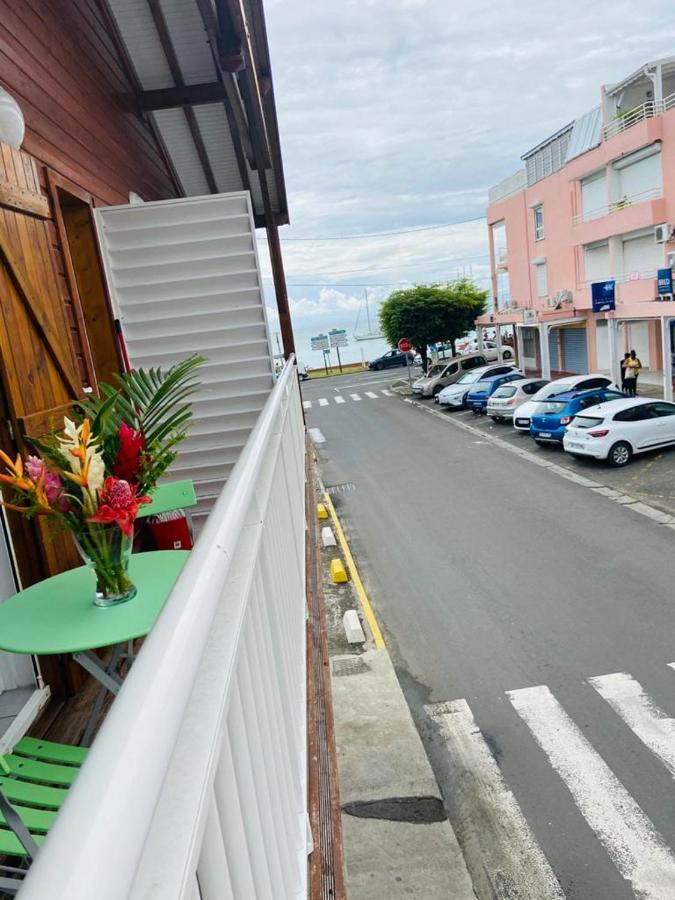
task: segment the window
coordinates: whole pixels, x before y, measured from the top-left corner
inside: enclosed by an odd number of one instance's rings
[[[532,395],[536,393],[539,389],[546,385],[546,381],[537,381],[526,385],[522,387],[523,392],[528,395]]]
[[[614,417],[614,421],[625,422],[643,421],[647,419],[651,418],[651,408],[654,404],[646,404],[619,411]]]
[[[523,355],[528,358],[534,358],[536,354],[535,343],[535,334],[534,329],[528,328],[524,328],[521,333],[522,337]]]
[[[581,399],[580,402],[580,407],[584,409],[598,404],[602,401],[602,397],[596,393],[592,395]]]
[[[582,213],[584,221],[586,221],[608,214],[608,189],[607,176],[605,170],[581,180]]]
[[[454,375],[458,372],[459,366],[457,363],[454,364],[447,367],[444,373],[444,377],[446,377]]]
[[[534,219],[534,226],[535,242],[544,239],[544,223],[543,206],[539,205],[534,207],[533,211]]]
[[[601,376],[600,378],[590,378],[578,384],[576,390],[587,390],[606,387],[610,384],[610,380]]]
[[[535,268],[537,293],[537,297],[545,297],[548,295],[547,274],[547,270],[546,263],[539,263],[535,264]]]
[[[585,280],[588,282],[597,282],[607,280],[610,276],[609,245],[607,241],[597,243],[584,246]]]
[[[652,417],[657,417],[657,418],[675,415],[675,405],[668,403],[656,402],[658,403],[651,404],[652,414],[651,412]]]
[[[604,420],[601,418],[592,418],[592,417],[577,415],[573,420],[572,425],[581,429],[588,429],[602,424]]]
[[[624,235],[622,242],[622,260],[620,269],[623,274],[628,274],[636,272],[642,274],[652,273],[663,265],[663,245],[655,243],[653,229],[649,229],[647,232]]]
[[[462,361],[461,366],[464,371],[476,368],[482,366],[485,362],[485,358],[482,356],[475,356]]]
[[[637,202],[656,196],[660,196],[662,189],[662,170],[660,145],[653,145],[614,162],[614,169],[616,173],[614,202],[619,206],[632,202]]]
[[[517,387],[503,386],[496,390],[493,396],[495,398],[506,398],[514,396],[517,391]]]

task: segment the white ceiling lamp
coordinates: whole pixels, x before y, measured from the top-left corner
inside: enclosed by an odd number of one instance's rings
[[[14,147],[19,148],[22,144],[25,132],[25,124],[22,112],[17,102],[7,91],[0,87],[0,141],[8,144]]]

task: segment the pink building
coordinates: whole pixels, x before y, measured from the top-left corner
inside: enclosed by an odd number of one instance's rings
[[[625,350],[636,349],[645,369],[643,381],[663,383],[665,396],[672,398],[675,306],[657,272],[675,265],[675,119],[675,61],[674,57],[647,64],[619,83],[601,88],[601,104],[544,140],[522,157],[525,167],[489,191],[488,221],[493,289],[493,310],[476,324],[515,329],[520,365],[545,375],[591,371],[610,372],[619,379],[619,361]],[[611,301],[612,285],[614,281],[615,309],[593,312],[592,289]]]

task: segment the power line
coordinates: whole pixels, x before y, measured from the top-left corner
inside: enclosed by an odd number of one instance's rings
[[[384,237],[443,229],[485,220],[486,216],[482,215],[476,217],[460,220],[456,222],[417,227],[409,229],[382,232],[364,233],[352,235],[338,235],[325,237],[280,237],[281,242],[312,242],[323,241],[352,240],[376,237]],[[261,235],[257,238],[262,241],[265,237]]]

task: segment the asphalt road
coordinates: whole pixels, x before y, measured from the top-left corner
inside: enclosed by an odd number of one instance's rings
[[[326,485],[348,485],[334,495],[408,700],[432,760],[480,899],[505,898],[608,900],[635,897],[663,900],[675,897],[675,818],[673,814],[675,753],[675,671],[668,665],[675,660],[675,532],[457,427],[382,392],[393,379],[389,372],[304,384],[308,426],[314,427]],[[595,466],[590,477],[603,483],[607,470]]]

